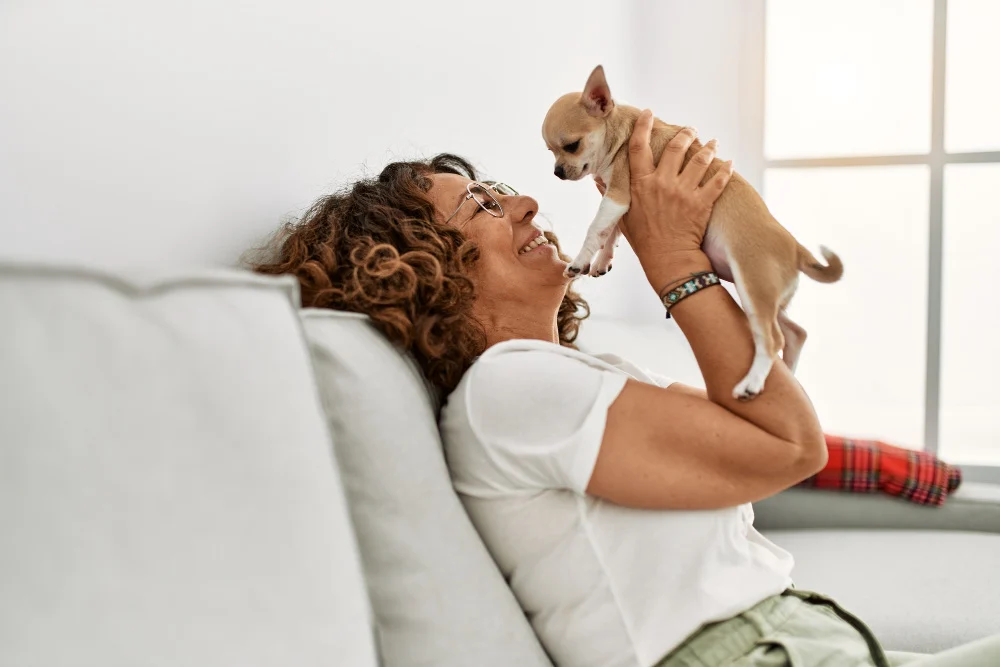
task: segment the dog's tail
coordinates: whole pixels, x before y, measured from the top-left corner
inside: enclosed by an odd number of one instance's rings
[[[825,283],[837,282],[843,276],[843,265],[839,257],[833,252],[824,246],[819,246],[827,265],[820,264],[810,251],[800,244],[798,248],[798,261],[799,269],[809,277],[818,282]]]

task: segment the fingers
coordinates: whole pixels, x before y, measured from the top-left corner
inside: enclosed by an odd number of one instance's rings
[[[653,116],[651,111],[647,109],[641,112],[635,123],[629,143],[629,157],[631,177],[635,179],[654,173],[655,169],[652,151],[650,145],[650,140],[653,123]]]
[[[696,153],[684,168],[680,175],[680,180],[682,184],[689,188],[693,189],[699,187],[715,156],[716,152],[717,141],[712,139]]]
[[[672,176],[679,174],[683,165],[683,161],[688,151],[696,136],[696,132],[693,128],[685,127],[680,130],[668,143],[664,150],[659,163],[658,169]]]
[[[721,167],[706,184],[698,190],[708,204],[713,204],[721,194],[730,180],[733,173],[733,165],[732,160],[723,163]]]

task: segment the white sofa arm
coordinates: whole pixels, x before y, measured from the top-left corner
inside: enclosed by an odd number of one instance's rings
[[[802,488],[794,488],[755,504],[755,526],[760,530],[857,529],[888,529],[974,531],[1000,534],[1000,485],[966,482],[939,507],[923,506],[881,493],[865,494]]]

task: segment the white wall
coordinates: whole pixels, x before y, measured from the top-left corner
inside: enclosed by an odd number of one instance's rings
[[[719,136],[722,153],[752,167],[754,147],[743,120],[742,28],[760,0],[706,0],[699,2],[641,0],[615,5],[594,0],[558,2],[515,0],[490,7],[455,1],[343,3],[303,0],[242,2],[214,0],[138,3],[133,0],[81,3],[70,0],[27,0],[0,3],[0,256],[82,261],[111,266],[189,266],[231,264],[248,248],[317,198],[362,172],[375,173],[389,160],[449,151],[467,156],[491,174],[536,197],[568,248],[578,245],[599,199],[591,183],[562,183],[551,175],[552,160],[540,137],[540,123],[549,104],[560,93],[581,88],[593,65],[603,62],[618,100],[651,108],[668,120],[698,125],[704,136]],[[659,323],[662,314],[629,250],[623,247],[613,277],[583,283],[598,318]]]
[[[636,77],[643,98],[629,101],[635,105],[648,107],[669,123],[696,126],[702,139],[718,138],[720,158],[733,159],[735,168],[759,188],[763,172],[762,133],[764,0],[637,0],[630,4]],[[601,301],[595,301],[595,317],[581,329],[581,344],[593,350],[611,350],[628,356],[631,360],[689,384],[703,385],[698,367],[686,341],[673,321],[664,319],[662,308],[641,278],[641,272],[629,264],[625,270],[634,269],[627,287],[640,296],[627,299],[626,321]],[[614,279],[621,278],[616,263]]]
[[[718,138],[720,157],[734,160],[734,167],[755,185],[759,185],[763,166],[762,138],[763,120],[763,50],[764,0],[637,0],[631,5],[636,63],[635,74],[642,87],[643,101],[635,104],[648,107],[669,123],[695,126],[703,139]]]
[[[38,2],[7,2],[0,6],[0,228],[3,254],[77,259],[114,264],[224,264],[234,261],[249,241],[366,167],[375,172],[389,159],[450,151],[460,153],[542,200],[561,229],[590,213],[593,202],[579,202],[579,189],[554,179],[539,129],[546,109],[558,94],[581,87],[592,66],[603,61],[627,92],[632,85],[627,16],[607,11],[604,3],[507,2],[500,8],[475,7],[465,2],[334,3],[317,0],[254,2],[216,1],[149,3],[121,0],[99,3],[53,0]],[[566,10],[571,4],[580,12],[569,21]]]

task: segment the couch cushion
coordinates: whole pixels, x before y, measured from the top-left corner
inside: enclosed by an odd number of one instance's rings
[[[415,364],[372,327],[365,316],[309,308],[302,313],[357,534],[379,634],[381,653],[386,667],[542,666],[550,664],[521,610],[474,529],[452,487],[437,426],[436,404]]]
[[[1000,631],[1000,535],[967,532],[830,530],[826,531],[768,531],[767,537],[793,554],[796,564],[793,575],[796,587],[829,595],[866,622],[887,649],[918,652],[935,652]]]
[[[369,612],[351,529],[294,303],[298,299],[293,282],[232,272],[127,280],[95,272],[0,264],[0,536],[0,665],[358,665],[376,664]]]
[[[755,525],[759,530],[886,528],[896,529],[1000,532],[1000,486],[993,484],[965,482],[939,507],[921,505],[882,493],[867,494],[805,488],[793,488],[754,504],[756,518]]]

